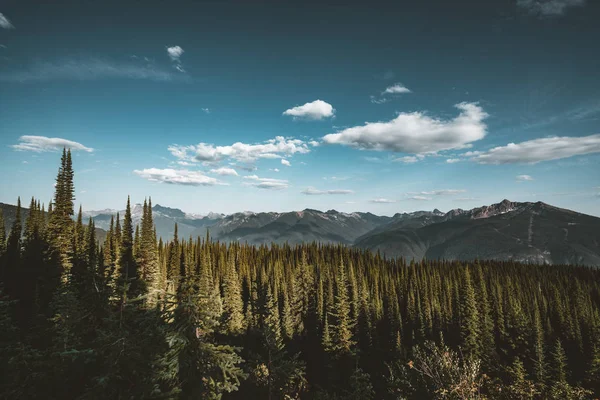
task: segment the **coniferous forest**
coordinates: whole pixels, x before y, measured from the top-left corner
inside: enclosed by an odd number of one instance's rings
[[[523,265],[509,262],[482,261],[465,263],[428,260],[416,263],[342,246],[309,243],[295,247],[277,245],[256,247],[238,243],[218,243],[207,237],[177,237],[167,242],[158,239],[153,224],[151,198],[146,199],[141,225],[133,227],[129,199],[124,216],[113,219],[105,240],[98,242],[93,220],[83,221],[81,210],[75,213],[74,171],[70,151],[63,151],[52,202],[46,206],[32,198],[26,220],[21,219],[20,208],[8,233],[0,220],[0,354],[1,398],[12,399],[544,399],[588,399],[600,397],[600,271],[584,267]]]

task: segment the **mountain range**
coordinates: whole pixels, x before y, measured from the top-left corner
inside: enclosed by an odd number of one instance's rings
[[[344,213],[333,210],[324,212],[311,209],[288,212],[241,212],[228,215],[222,214],[192,215],[177,209],[154,204],[153,214],[158,236],[168,241],[173,235],[176,222],[180,238],[204,236],[208,230],[213,239],[227,242],[238,241],[254,244],[285,243],[296,244],[304,242],[339,243],[380,252],[389,257],[401,257],[418,260],[425,258],[455,260],[489,259],[551,264],[577,264],[600,266],[600,218],[552,206],[542,202],[514,202],[505,199],[499,203],[467,210],[455,209],[445,213],[438,210],[398,213],[391,217],[359,212]],[[117,210],[84,211],[84,218],[92,217],[98,229],[108,230],[111,218],[117,214]],[[0,203],[8,229],[15,207]],[[134,226],[141,221],[142,206],[137,204],[131,208]],[[118,211],[122,219],[124,211]]]

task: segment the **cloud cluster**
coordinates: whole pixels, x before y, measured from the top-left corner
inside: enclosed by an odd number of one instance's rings
[[[281,159],[281,163],[282,165],[290,167],[291,165],[291,164],[288,160],[284,159]]]
[[[417,195],[415,196],[411,196],[406,199],[410,200],[423,201],[427,201],[432,200],[432,198],[424,196]]]
[[[0,28],[7,29],[14,29],[14,27],[10,21],[9,22],[8,18],[1,13],[0,14]]]
[[[416,193],[415,192],[411,192],[408,194],[413,194],[429,196],[441,196],[454,195],[467,192],[463,189],[441,189],[443,190],[424,191]]]
[[[559,16],[564,14],[568,8],[580,6],[584,6],[587,0],[517,0],[517,6],[525,10],[531,14],[543,17],[548,16]]]
[[[150,181],[171,184],[191,186],[203,186],[226,185],[228,184],[219,181],[213,177],[209,177],[198,171],[192,171],[185,169],[176,170],[174,169],[166,169],[148,168],[150,169],[136,170],[132,171],[139,176]]]
[[[137,61],[129,61],[125,62],[99,58],[83,59],[76,59],[68,58],[53,62],[37,62],[19,70],[1,72],[0,81],[25,83],[58,80],[75,80],[84,81],[114,78],[158,81],[159,82],[184,81],[190,80],[187,75],[170,73],[150,63],[141,63]]]
[[[397,201],[392,199],[382,198],[376,198],[369,201],[372,203],[396,203]]]
[[[344,195],[353,194],[354,192],[355,191],[349,190],[339,189],[323,190],[319,190],[313,187],[309,187],[304,190],[300,193],[307,195]]]
[[[529,175],[519,175],[517,176],[516,177],[516,181],[519,182],[533,181],[535,179]]]
[[[411,93],[411,90],[410,90],[403,85],[399,83],[398,83],[386,88],[382,93],[383,95],[388,94],[402,94]]]
[[[221,161],[225,159],[230,159],[241,162],[252,163],[259,159],[271,159],[282,158],[285,156],[291,156],[297,153],[302,154],[311,152],[307,144],[301,140],[279,136],[260,144],[248,144],[237,142],[228,146],[215,146],[211,144],[201,143],[197,145],[185,146],[173,145],[168,148],[172,155],[183,161],[212,163]]]
[[[321,120],[325,118],[329,118],[335,116],[335,110],[332,105],[324,101],[320,100],[315,100],[315,101],[291,108],[283,112],[283,115],[291,116],[295,119],[317,120]]]
[[[262,189],[275,190],[281,190],[289,188],[289,183],[287,180],[268,178],[261,178],[256,175],[250,175],[248,176],[244,176],[244,179],[251,181],[243,183],[247,186],[251,186]]]
[[[87,147],[80,143],[62,138],[51,138],[43,136],[34,136],[27,135],[19,137],[19,144],[10,146],[16,150],[21,151],[45,152],[62,150],[64,148],[69,148],[72,150],[76,150],[89,152],[93,152],[94,149]]]
[[[600,134],[580,137],[553,137],[536,139],[523,142],[517,144],[511,143],[505,146],[496,147],[484,152],[475,151],[465,153],[464,156],[468,157],[472,160],[482,164],[508,164],[521,163],[534,164],[539,162],[560,159],[580,155],[595,153],[600,153]]]
[[[464,102],[454,105],[462,112],[452,120],[444,120],[433,118],[421,112],[401,113],[393,120],[386,122],[376,122],[345,129],[337,133],[329,134],[323,137],[323,141],[330,144],[339,144],[363,150],[371,150],[401,152],[412,154],[434,153],[445,150],[457,149],[469,147],[472,142],[485,138],[487,127],[483,121],[488,115],[478,104]]]
[[[239,176],[236,170],[232,168],[223,167],[219,167],[221,168],[212,169],[208,172],[222,176]]]
[[[184,49],[179,46],[173,46],[171,47],[167,47],[167,52],[169,56],[175,65],[174,65],[177,70],[185,74],[185,70],[184,70],[182,65],[180,59],[183,53],[185,52]]]

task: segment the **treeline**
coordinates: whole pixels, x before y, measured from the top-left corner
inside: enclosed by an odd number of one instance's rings
[[[97,242],[93,220],[83,222],[81,212],[74,218],[73,170],[70,152],[64,150],[57,178],[54,200],[47,208],[33,198],[26,221],[21,221],[20,208],[7,236],[0,214],[0,398],[54,399],[219,399],[420,399],[424,398],[473,399],[580,399],[600,397],[600,271],[582,267],[521,265],[516,263],[483,261],[470,263],[436,261],[406,262],[347,247],[312,243],[299,246],[254,246],[214,242],[206,238],[178,238],[176,225],[172,242],[157,241],[150,200],[144,203],[141,225],[133,227],[129,200],[123,218],[114,218],[104,242]]]

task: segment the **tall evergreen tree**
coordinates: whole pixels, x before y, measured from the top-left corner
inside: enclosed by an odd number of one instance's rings
[[[480,318],[470,272],[468,267],[463,269],[460,302],[460,331],[462,344],[465,354],[473,358],[477,358],[480,354]]]

